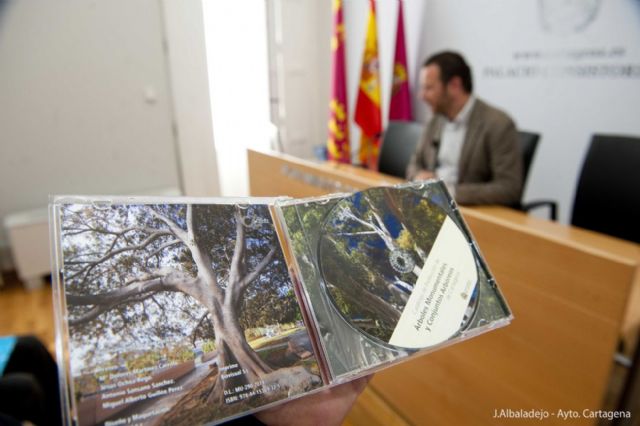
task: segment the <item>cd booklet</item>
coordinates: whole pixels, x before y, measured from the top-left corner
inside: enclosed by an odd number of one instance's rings
[[[51,200],[50,214],[58,356],[66,424],[214,424],[365,375],[400,361],[508,324],[513,317],[455,204],[441,181],[426,181],[305,199],[273,198],[221,199],[57,196]]]

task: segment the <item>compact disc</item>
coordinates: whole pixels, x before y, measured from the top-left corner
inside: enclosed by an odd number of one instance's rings
[[[467,237],[438,201],[421,192],[390,187],[373,189],[356,193],[337,202],[324,219],[318,242],[317,256],[323,287],[336,310],[352,326],[379,343],[399,348],[416,349],[431,346],[446,340],[468,325],[476,310],[479,297],[477,263]]]

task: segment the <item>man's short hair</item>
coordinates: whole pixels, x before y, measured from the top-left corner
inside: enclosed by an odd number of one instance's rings
[[[470,66],[469,66],[461,55],[452,51],[444,51],[428,57],[422,67],[426,67],[430,65],[437,65],[440,70],[440,77],[442,82],[446,85],[454,77],[460,77],[462,82],[463,87],[467,93],[471,93],[473,89],[473,85]]]

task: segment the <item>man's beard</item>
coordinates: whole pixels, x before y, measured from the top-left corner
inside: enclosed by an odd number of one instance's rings
[[[433,105],[432,109],[433,113],[446,116],[450,109],[452,102],[451,98],[446,89],[437,103]]]

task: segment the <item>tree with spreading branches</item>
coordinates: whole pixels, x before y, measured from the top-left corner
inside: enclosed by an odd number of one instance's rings
[[[245,337],[243,319],[261,320],[261,325],[292,320],[300,315],[267,205],[119,205],[102,207],[70,204],[63,206],[61,223],[66,303],[72,344],[84,348],[87,356],[96,356],[115,342],[144,347],[158,346],[180,339],[195,342],[196,338],[214,338],[219,367],[237,365],[243,374],[227,380],[218,379],[210,395],[210,401],[223,396],[223,390],[245,383],[255,383],[274,370],[250,346]]]

